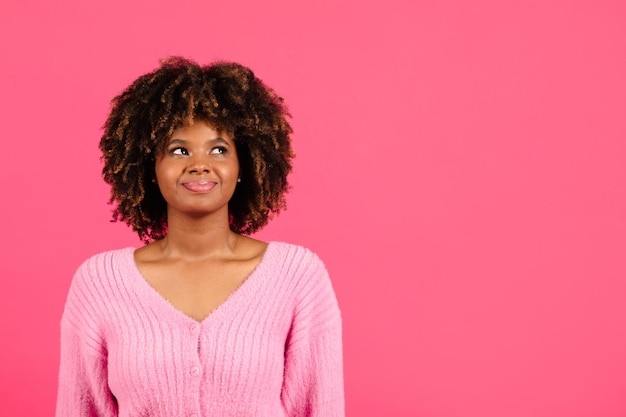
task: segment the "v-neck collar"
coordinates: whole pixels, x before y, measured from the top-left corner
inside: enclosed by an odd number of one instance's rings
[[[267,268],[275,246],[275,242],[269,242],[259,262],[249,275],[243,281],[222,303],[217,306],[203,319],[199,321],[186,314],[177,308],[157,291],[146,279],[140,271],[135,261],[134,256],[135,248],[131,247],[127,248],[124,256],[131,277],[126,277],[141,296],[142,301],[153,306],[159,315],[159,319],[169,319],[180,322],[183,324],[196,324],[203,325],[214,320],[219,320],[220,316],[226,315],[233,309],[237,310],[236,306],[244,300],[248,295],[252,296],[255,294],[261,279],[265,274],[262,272]]]

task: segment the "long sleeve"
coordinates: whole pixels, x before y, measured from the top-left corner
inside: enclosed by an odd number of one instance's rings
[[[96,300],[89,298],[93,293],[85,283],[82,275],[86,268],[81,267],[74,278],[67,299],[61,323],[61,350],[58,393],[56,411],[56,417],[112,417],[117,416],[117,406],[107,384],[107,356],[94,319],[93,305]]]
[[[307,272],[311,274],[310,279],[306,279],[294,317],[285,352],[285,367],[282,397],[283,406],[288,417],[341,417],[345,416],[343,376],[341,316],[328,274],[322,263],[315,257],[316,262],[312,263]]]

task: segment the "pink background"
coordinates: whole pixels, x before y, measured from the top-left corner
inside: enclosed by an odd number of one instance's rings
[[[109,224],[108,189],[100,179],[98,142],[110,99],[139,75],[156,67],[159,58],[177,53],[206,63],[218,58],[245,63],[287,99],[293,115],[298,155],[288,210],[258,236],[264,239],[283,240],[307,245],[323,257],[331,273],[344,316],[347,412],[349,416],[499,417],[534,416],[626,416],[626,3],[619,1],[296,1],[49,1],[3,0],[0,4],[0,115],[2,122],[0,175],[2,234],[0,273],[0,395],[2,416],[48,416],[53,413],[58,362],[58,323],[73,270],[88,256],[102,250],[141,244],[123,224]]]

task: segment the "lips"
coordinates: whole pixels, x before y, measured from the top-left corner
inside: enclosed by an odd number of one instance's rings
[[[188,181],[182,183],[183,187],[192,192],[197,193],[205,193],[211,191],[215,187],[216,183],[212,181],[206,180],[199,180],[195,181]]]

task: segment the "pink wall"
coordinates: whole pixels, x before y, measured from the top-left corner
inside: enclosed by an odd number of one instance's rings
[[[123,225],[109,223],[108,190],[99,178],[98,141],[110,99],[138,75],[154,68],[160,57],[178,53],[205,63],[215,59],[235,60],[248,65],[287,99],[293,114],[298,156],[288,210],[260,235],[263,239],[286,240],[310,246],[324,258],[332,275],[344,315],[347,410],[349,416],[497,417],[536,416],[626,416],[626,4],[622,1],[315,1],[268,0],[263,2],[117,1],[100,2],[4,0],[0,5],[0,115],[2,122],[1,190],[2,246],[0,269],[0,395],[2,416],[50,416],[54,407],[58,358],[58,324],[70,278],[78,263],[97,251],[140,243]]]

